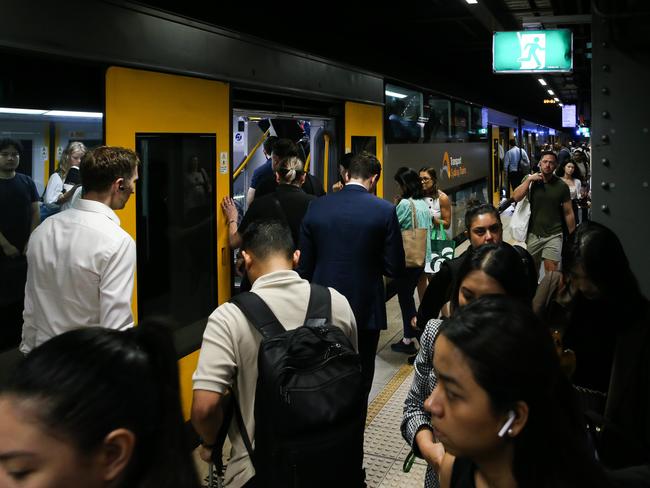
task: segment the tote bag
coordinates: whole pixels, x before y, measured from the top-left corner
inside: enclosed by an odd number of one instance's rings
[[[431,260],[426,267],[425,271],[429,273],[438,273],[443,262],[454,258],[456,242],[452,239],[448,239],[444,230],[442,223],[439,223],[439,228],[434,231],[431,242],[431,251],[432,255]]]
[[[426,242],[428,238],[428,228],[416,228],[417,222],[414,202],[409,198],[412,220],[412,228],[407,230],[402,230],[402,238],[405,256],[406,268],[415,268],[422,267],[425,265],[426,249]]]
[[[528,196],[525,196],[519,203],[518,201],[510,222],[510,227],[511,233],[516,242],[525,242],[527,237],[528,228],[531,212],[530,202]]]

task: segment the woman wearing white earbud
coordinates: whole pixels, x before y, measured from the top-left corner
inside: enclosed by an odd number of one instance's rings
[[[558,357],[548,331],[536,318],[531,309],[513,298],[501,295],[488,295],[470,303],[441,325],[435,344],[434,367],[438,377],[437,385],[425,403],[425,408],[431,415],[433,433],[439,441],[429,462],[439,475],[441,488],[610,487],[588,444],[581,413],[575,404],[570,384],[560,369]]]
[[[506,243],[486,244],[470,251],[462,263],[452,292],[451,309],[453,313],[484,294],[504,294],[515,298],[521,302],[530,305],[537,281],[536,270],[528,266],[525,258],[531,259],[527,253]],[[426,410],[424,404],[436,385],[437,377],[433,369],[434,345],[442,320],[433,319],[428,322],[420,339],[421,346],[414,364],[415,372],[412,385],[405,401],[404,412],[401,428],[404,439],[412,446],[412,454],[424,458],[431,466],[439,447],[431,427],[431,415]],[[439,484],[433,469],[428,468],[425,479],[424,488],[437,488]]]

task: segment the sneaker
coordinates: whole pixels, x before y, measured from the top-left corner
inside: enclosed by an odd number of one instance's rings
[[[407,354],[412,355],[418,353],[413,342],[406,344],[401,340],[393,344],[391,344],[391,348],[393,351]]]
[[[407,363],[410,365],[414,365],[415,359],[416,361],[417,354],[416,354],[409,356],[407,359]]]

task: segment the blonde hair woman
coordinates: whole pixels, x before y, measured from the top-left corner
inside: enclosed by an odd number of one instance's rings
[[[87,151],[86,146],[81,142],[75,141],[70,142],[62,154],[59,162],[59,166],[56,172],[52,174],[48,181],[47,187],[43,196],[43,203],[48,204],[63,204],[70,198],[74,192],[67,192],[64,184],[67,174],[72,166],[79,166],[81,160]]]

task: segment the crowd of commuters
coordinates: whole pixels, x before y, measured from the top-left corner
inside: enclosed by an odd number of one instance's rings
[[[319,183],[306,172],[300,150],[293,141],[269,137],[264,147],[268,160],[258,173],[243,220],[229,196],[221,202],[232,250],[237,248],[250,291],[268,307],[268,323],[254,325],[245,300],[223,303],[209,316],[193,381],[192,424],[200,437],[199,457],[210,463],[219,458],[226,431],[232,446],[225,476],[227,487],[275,487],[269,469],[287,474],[296,486],[365,486],[362,466],[363,438],[354,434],[365,419],[380,332],[387,328],[386,295],[394,288],[402,311],[402,334],[392,349],[412,355],[414,378],[405,403],[401,430],[413,453],[428,462],[424,487],[633,487],[650,485],[650,309],[615,233],[603,226],[577,217],[582,170],[569,151],[542,151],[537,174],[522,174],[513,199],[530,198],[532,209],[526,249],[503,242],[503,227],[496,207],[479,201],[469,203],[464,221],[470,248],[428,277],[423,265],[407,265],[402,233],[424,229],[425,263],[436,231],[451,226],[450,199],[437,188],[435,170],[400,168],[395,176],[400,196],[395,205],[374,195],[382,164],[368,152],[344,155],[339,166],[340,179],[324,197]],[[0,140],[0,203],[20,209],[15,218],[0,220],[1,267],[13,284],[27,282],[23,297],[3,281],[2,312],[22,325],[22,351],[26,356],[0,390],[0,486],[195,487],[199,482],[184,433],[175,350],[166,324],[146,322],[134,328],[130,304],[135,268],[135,246],[113,211],[125,207],[138,177],[138,156],[127,148],[101,147],[89,151],[74,145],[45,190],[51,203],[61,204],[60,182],[77,165],[83,190],[78,202],[39,223],[39,198],[32,180],[15,172],[22,150],[18,142]],[[345,417],[353,419],[344,442],[338,444],[338,424],[318,433],[325,441],[322,453],[334,465],[312,480],[299,465],[300,453],[277,467],[259,455],[276,456],[285,443],[263,451],[259,428],[263,429],[259,383],[269,344],[285,339],[296,359],[279,378],[302,366],[307,349],[296,350],[303,329],[312,348],[334,333],[323,358],[342,357],[359,373],[350,396]],[[311,417],[296,409],[308,404],[279,389],[286,409],[278,424]],[[514,182],[530,160],[523,150],[511,143],[507,166]],[[309,425],[295,436],[311,452]],[[416,309],[415,291],[419,281],[426,288]],[[16,329],[3,328],[3,340],[15,340]],[[321,468],[311,459],[312,475]],[[543,260],[544,277],[537,275]]]

